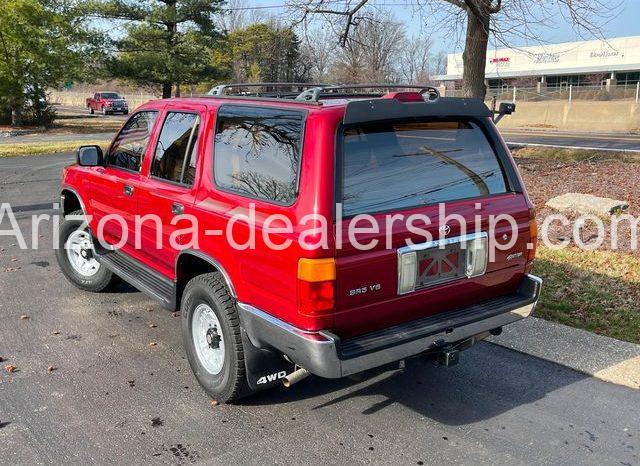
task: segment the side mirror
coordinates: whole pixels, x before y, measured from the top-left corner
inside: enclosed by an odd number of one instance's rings
[[[514,103],[502,102],[499,107],[499,114],[510,115],[515,112],[516,108],[516,104]]]
[[[516,109],[516,104],[507,102],[501,102],[499,108],[499,109],[496,113],[494,109],[494,114],[498,114],[493,120],[495,125],[506,115],[510,115],[514,113]],[[495,100],[493,108],[495,109]]]
[[[78,149],[77,154],[77,162],[79,166],[92,167],[99,166],[103,165],[103,151],[99,146],[95,145],[88,146],[82,146]]]

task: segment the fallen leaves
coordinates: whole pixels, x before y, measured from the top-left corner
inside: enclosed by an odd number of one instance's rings
[[[60,331],[56,330],[55,329],[52,333],[52,335],[60,335]]]
[[[148,346],[150,347],[154,347],[157,346],[157,342],[153,341],[149,342]]]
[[[216,400],[211,400],[211,406],[214,407],[218,406],[219,404],[220,403]]]
[[[5,371],[8,373],[14,373],[17,369],[17,367],[11,364],[8,364],[4,366]]]
[[[58,369],[54,366],[50,365],[49,367],[48,365],[47,372],[50,373],[51,373]]]
[[[155,328],[158,326],[154,323],[149,323],[149,327],[151,328]]]
[[[20,318],[20,320],[28,320],[30,317],[27,315],[21,315]]]
[[[174,318],[179,316],[180,314],[177,312],[172,312],[171,317],[175,317]]]

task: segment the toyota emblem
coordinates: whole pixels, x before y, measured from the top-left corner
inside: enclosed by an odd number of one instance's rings
[[[444,225],[439,228],[439,232],[444,236],[447,236],[451,231],[451,227],[448,225]]]

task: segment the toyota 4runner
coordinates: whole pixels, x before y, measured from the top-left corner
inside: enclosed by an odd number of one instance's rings
[[[435,89],[385,85],[347,86],[270,85],[259,91],[250,85],[218,86],[210,96],[152,101],[135,110],[104,154],[97,145],[80,147],[76,163],[63,170],[60,241],[57,257],[63,274],[79,289],[100,293],[119,277],[173,310],[180,310],[185,351],[198,381],[211,397],[227,403],[264,388],[295,383],[310,374],[326,378],[338,378],[403,361],[430,358],[448,366],[457,362],[458,353],[510,323],[531,315],[539,297],[541,280],[530,274],[537,236],[534,212],[512,158],[493,121],[494,114],[479,100],[441,97]]]

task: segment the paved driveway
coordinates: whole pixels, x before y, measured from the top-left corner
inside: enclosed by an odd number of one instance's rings
[[[17,367],[17,372],[0,374],[0,456],[2,463],[187,463],[203,461],[224,464],[304,463],[317,464],[376,463],[411,464],[640,464],[640,392],[590,378],[557,365],[484,342],[463,354],[459,366],[447,369],[422,364],[399,372],[366,375],[362,380],[327,381],[311,377],[292,388],[267,391],[236,406],[212,406],[193,378],[181,347],[178,319],[126,284],[113,293],[86,294],[69,285],[58,271],[50,244],[33,251],[19,251],[12,237],[0,236],[0,356]],[[0,160],[0,200],[19,207],[19,224],[30,236],[30,214],[52,213],[47,204],[57,196],[60,168],[72,158],[68,155]],[[50,243],[51,225],[43,225],[39,240]],[[9,228],[6,219],[0,223],[0,229]]]

